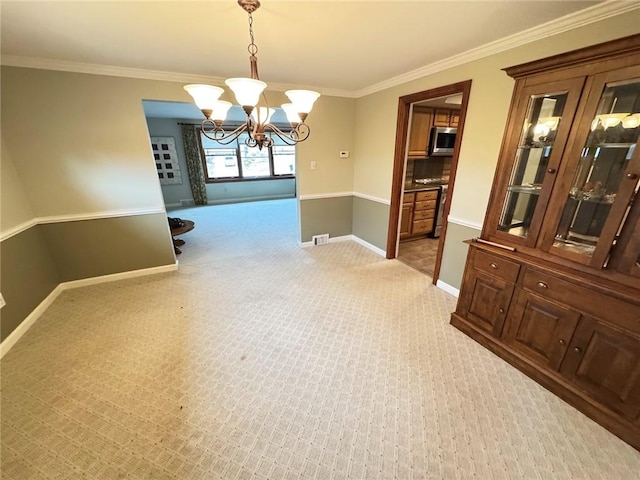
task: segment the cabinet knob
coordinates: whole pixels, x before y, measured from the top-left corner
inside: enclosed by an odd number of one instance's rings
[[[578,347],[576,347],[573,349],[575,353],[579,354],[583,351]]]
[[[563,339],[559,339],[559,343],[560,345],[564,345],[565,344],[565,340]]]
[[[492,262],[491,264],[490,262],[490,267],[494,269],[498,269],[498,265],[497,264]]]
[[[549,168],[548,170],[547,168],[547,173],[552,174],[556,173],[556,169],[554,168]]]
[[[504,313],[504,309],[502,308],[500,308],[499,311],[500,314],[503,314]]]
[[[638,179],[638,174],[634,173],[627,173],[626,176],[627,179],[633,180]]]
[[[541,288],[546,289],[548,288],[548,285],[546,283],[542,282],[538,282],[537,285],[537,286]]]

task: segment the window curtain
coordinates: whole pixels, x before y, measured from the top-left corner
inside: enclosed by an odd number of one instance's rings
[[[205,179],[201,158],[201,153],[198,140],[199,131],[196,125],[182,124],[182,131],[188,175],[190,181],[192,193],[195,205],[208,205]]]

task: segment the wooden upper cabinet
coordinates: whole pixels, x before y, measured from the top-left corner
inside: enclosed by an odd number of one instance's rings
[[[459,111],[453,110],[451,110],[449,120],[449,126],[452,127],[458,127],[459,123]]]
[[[629,211],[631,202],[640,184],[640,65],[598,74],[592,80],[591,87],[584,101],[584,113],[576,122],[576,129],[560,172],[561,180],[553,193],[545,220],[545,233],[540,243],[541,249],[555,255],[598,268],[602,267],[608,258],[615,240]],[[629,222],[627,228],[634,229]]]
[[[640,203],[640,54],[640,34],[615,42],[569,55],[562,61],[560,56],[505,70],[517,80],[483,231],[482,237],[564,265],[575,264],[601,270],[639,277],[640,244],[637,212],[632,214],[633,205]]]
[[[459,111],[455,110],[443,109],[435,109],[434,113],[433,126],[444,127],[457,127],[459,122]]]
[[[428,155],[429,143],[432,127],[457,127],[459,122],[459,111],[455,110],[441,109],[434,109],[429,107],[415,106],[412,113],[407,156],[412,157],[424,157]]]
[[[433,115],[432,110],[428,108],[414,107],[411,119],[411,124],[409,138],[408,156],[412,156],[425,157],[427,154],[429,141],[429,137],[433,121]]]
[[[434,123],[433,121],[434,126],[446,127],[450,127],[450,111],[446,109],[436,109],[434,115]]]
[[[584,77],[529,86],[520,85],[517,91],[516,104],[510,123],[509,136],[503,150],[498,170],[501,174],[496,182],[496,195],[488,220],[491,236],[510,243],[534,246],[536,242],[549,198],[551,194],[583,86]]]

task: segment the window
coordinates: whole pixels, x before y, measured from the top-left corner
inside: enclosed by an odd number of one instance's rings
[[[283,141],[274,136],[274,146],[269,148],[249,147],[244,143],[247,137],[245,133],[236,140],[228,145],[222,145],[208,138],[201,133],[200,140],[203,156],[204,169],[207,182],[227,181],[232,180],[236,181],[252,179],[288,178],[295,176],[295,146],[286,145]]]

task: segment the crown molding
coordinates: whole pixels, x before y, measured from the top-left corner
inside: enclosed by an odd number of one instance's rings
[[[359,98],[464,64],[526,44],[600,21],[612,17],[640,9],[640,2],[632,1],[608,0],[604,2],[546,23],[486,44],[468,51],[428,65],[370,86],[355,92],[355,97]]]
[[[640,2],[621,0],[606,0],[606,1],[546,23],[481,46],[442,61],[439,61],[359,90],[332,89],[312,87],[323,95],[352,98],[359,98],[430,75],[547,37],[555,35],[612,17],[640,9]],[[224,84],[224,79],[220,77],[104,65],[84,63],[33,57],[1,55],[0,64],[8,66],[80,73],[183,83],[201,83],[219,85]],[[270,83],[269,90],[283,91],[304,87],[299,85]]]
[[[43,58],[7,55],[2,55],[1,60],[2,65],[17,67],[60,71],[89,74],[143,79],[175,82],[220,84],[224,82],[224,79],[217,77],[198,75],[124,67],[76,62]]]
[[[198,83],[218,85],[224,85],[224,78],[192,74],[124,67],[76,62],[43,58],[8,55],[1,55],[0,64],[6,66],[61,71],[88,74],[173,82],[184,84],[189,83]],[[331,89],[310,87],[319,91],[322,95],[355,98],[355,92],[341,89]],[[269,83],[268,89],[272,91],[282,91],[303,88],[303,86],[298,85],[275,83]]]

